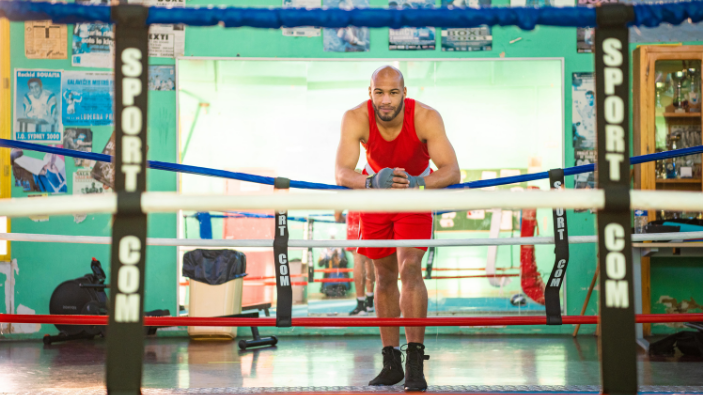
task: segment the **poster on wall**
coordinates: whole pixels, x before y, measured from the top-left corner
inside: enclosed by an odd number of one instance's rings
[[[25,22],[25,56],[29,59],[67,59],[67,25],[56,24],[49,21],[31,21]]]
[[[86,152],[92,152],[92,144],[93,134],[91,130],[86,128],[66,128],[64,132],[63,146],[67,149]],[[94,162],[90,160],[78,158],[73,158],[75,166],[80,167],[92,167]]]
[[[572,121],[573,143],[575,162],[577,166],[595,163],[595,101],[595,85],[593,73],[573,73],[572,78]],[[575,183],[574,188],[595,188],[595,176],[592,171],[591,173],[579,174],[574,176]]]
[[[15,88],[13,134],[15,140],[37,143],[62,143],[61,107],[62,103],[61,92],[62,70],[26,69],[15,69]]]
[[[105,189],[103,185],[99,181],[95,180],[92,176],[91,170],[85,169],[79,169],[73,173],[73,194],[76,195],[95,194],[104,193]]]
[[[113,125],[114,74],[110,72],[80,71],[65,71],[63,75],[62,92],[63,103],[62,110],[62,120],[64,125],[77,126],[108,126]]]
[[[577,53],[594,53],[594,48],[595,32],[594,28],[577,28]],[[596,6],[601,3],[617,3],[619,0],[577,0],[577,6]]]
[[[14,185],[22,188],[24,192],[41,192],[54,194],[67,192],[65,161],[64,157],[60,155],[50,154],[46,154],[42,157],[33,157],[28,155],[22,150],[16,149],[12,149],[11,154],[11,162],[13,174],[15,180]],[[62,145],[50,145],[51,147],[62,148]]]
[[[470,28],[442,29],[441,34],[441,41],[442,51],[488,51],[492,50],[492,39],[491,28],[486,26],[475,28]],[[491,0],[442,0],[442,6],[447,7],[468,7],[475,8],[491,6]]]
[[[114,61],[114,33],[111,24],[101,23],[78,23],[74,26],[72,46],[72,66],[79,67],[112,68]],[[109,5],[109,0],[76,0],[76,4],[91,5]]]
[[[369,28],[363,27],[364,28],[350,26],[342,28],[325,28],[323,31],[323,44],[325,52],[366,52],[370,50],[370,37]],[[369,7],[369,0],[323,0],[323,7],[332,8],[341,8],[345,9]]]
[[[172,58],[184,55],[185,45],[185,25],[179,24],[152,24],[149,29],[149,57],[161,57]],[[185,8],[185,0],[127,0],[131,4],[141,4],[150,7]]]
[[[114,166],[112,162],[95,162],[91,172],[92,178],[104,184],[104,188],[113,188],[114,182]],[[116,137],[114,131],[102,151],[103,154],[114,156],[115,145],[114,141]]]
[[[175,91],[175,67],[172,65],[150,65],[149,68],[148,85],[148,89],[152,91]]]
[[[389,50],[435,50],[435,27],[422,27],[420,28],[411,28],[389,29]],[[392,8],[432,8],[434,5],[434,0],[389,0],[388,5]]]
[[[304,37],[318,37],[321,33],[321,28],[309,26],[303,26],[305,27],[285,28],[281,28],[283,36]],[[285,8],[321,8],[321,0],[283,0],[282,7]]]
[[[73,173],[73,195],[101,194],[105,192],[104,186],[99,182],[92,178],[91,170],[87,169],[79,169]],[[74,214],[74,223],[82,223],[88,216],[84,214]]]

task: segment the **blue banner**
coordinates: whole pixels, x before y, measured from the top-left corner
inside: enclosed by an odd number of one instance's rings
[[[63,124],[70,126],[113,126],[114,76],[111,72],[96,72],[66,71],[63,73],[62,96],[63,100],[62,113]]]
[[[14,139],[20,141],[29,141],[39,143],[62,143],[61,106],[61,92],[62,70],[15,69],[15,110],[13,128]]]

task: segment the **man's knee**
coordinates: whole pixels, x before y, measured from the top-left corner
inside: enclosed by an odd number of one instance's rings
[[[381,287],[385,286],[390,285],[397,282],[398,278],[398,271],[396,266],[395,268],[382,265],[375,265],[376,277],[376,281]]]
[[[422,272],[422,265],[421,261],[404,261],[400,269],[400,277],[402,281],[415,281],[422,280],[423,277]]]

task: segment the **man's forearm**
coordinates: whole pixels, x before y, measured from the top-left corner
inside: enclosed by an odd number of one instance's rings
[[[354,189],[364,189],[367,176],[358,173],[351,169],[343,168],[337,170],[336,179],[338,185],[343,186]]]
[[[430,189],[437,189],[446,187],[460,182],[460,172],[457,166],[447,166],[442,168],[441,168],[429,175],[424,178],[425,184],[425,188]]]

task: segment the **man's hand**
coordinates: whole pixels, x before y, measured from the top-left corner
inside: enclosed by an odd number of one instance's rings
[[[384,168],[371,177],[371,188],[380,189],[403,189],[410,188],[411,182],[408,175],[403,168],[398,168],[393,169],[389,168]]]

